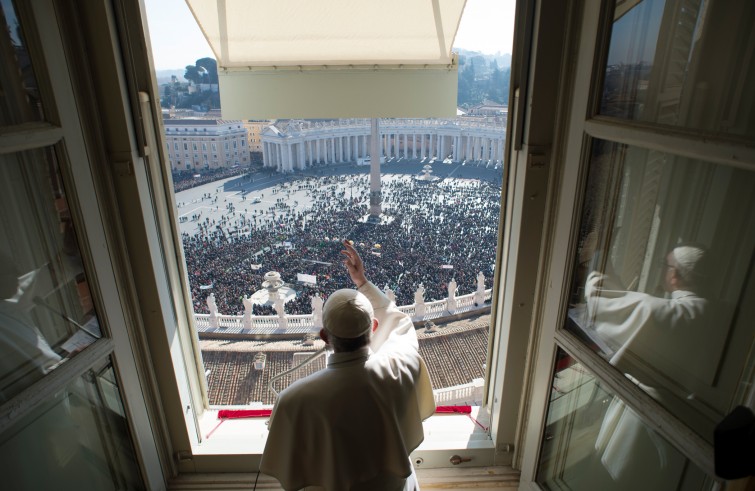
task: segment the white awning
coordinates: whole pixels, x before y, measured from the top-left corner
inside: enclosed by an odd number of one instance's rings
[[[283,117],[302,118],[329,117],[429,117],[454,116],[456,111],[457,64],[451,49],[465,3],[460,0],[186,0],[218,60],[223,118],[230,119]]]

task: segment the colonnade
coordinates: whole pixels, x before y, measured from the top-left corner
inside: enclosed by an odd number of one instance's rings
[[[388,120],[388,124],[381,122],[381,158],[399,160],[449,160],[453,162],[491,162],[498,165],[503,163],[504,157],[505,126],[501,124],[488,124],[482,123],[478,126],[471,125],[467,122],[463,125],[452,121],[439,123],[435,120],[409,120],[405,126],[401,124],[402,120]],[[264,130],[262,136],[264,166],[274,168],[281,173],[305,169],[316,164],[329,164],[355,162],[369,158],[370,140],[370,127],[359,120],[354,124],[348,124],[349,119],[329,124],[311,125],[298,124],[288,133],[284,130]]]

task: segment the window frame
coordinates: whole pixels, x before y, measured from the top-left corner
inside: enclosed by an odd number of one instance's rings
[[[152,421],[141,391],[143,376],[134,357],[134,332],[129,303],[130,299],[115,265],[118,261],[117,246],[108,223],[110,209],[103,209],[103,196],[107,194],[101,180],[103,170],[96,165],[103,149],[89,141],[88,123],[77,103],[80,95],[71,48],[77,41],[58,21],[68,12],[52,0],[38,0],[34,2],[13,2],[17,15],[24,29],[26,45],[40,91],[41,101],[45,109],[45,120],[37,123],[3,126],[0,132],[0,153],[9,154],[27,150],[49,147],[55,152],[88,283],[103,336],[74,357],[0,406],[0,431],[4,432],[46,402],[55,398],[74,381],[93,368],[110,360],[115,374],[145,485],[155,488],[161,487],[165,480],[162,464],[164,460],[155,441]]]
[[[521,489],[541,490],[536,482],[542,441],[548,409],[549,389],[554,371],[556,349],[560,348],[573,357],[640,415],[644,422],[669,442],[695,465],[715,480],[713,447],[576,337],[563,328],[571,285],[573,259],[575,255],[592,140],[599,139],[660,151],[732,167],[755,171],[755,148],[741,138],[717,135],[702,139],[700,130],[663,126],[649,122],[625,121],[598,115],[601,77],[610,39],[614,1],[610,0],[599,2],[576,2],[572,13],[567,44],[572,44],[576,61],[572,70],[573,81],[568,93],[568,118],[561,123],[566,132],[561,157],[564,165],[556,185],[553,205],[549,211],[553,225],[548,238],[549,249],[540,272],[548,291],[544,291],[539,311],[540,323],[533,335],[532,377],[528,382],[532,395],[522,432],[521,469]]]
[[[124,271],[116,272],[120,280],[132,286],[134,297],[147,300],[134,307],[132,335],[147,352],[147,357],[134,356],[136,369],[153,375],[139,384],[158,436],[138,435],[137,440],[153,441],[172,461],[162,463],[167,474],[229,471],[257,471],[260,454],[202,454],[197,420],[199,411],[207,405],[196,335],[191,331],[191,302],[184,284],[187,272],[175,254],[180,243],[168,158],[162,144],[162,125],[154,76],[150,66],[144,6],[123,0],[101,4],[88,11],[82,20],[90,37],[95,25],[107,26],[106,32],[97,34],[109,41],[93,47],[90,59],[104,72],[116,75],[121,91],[111,105],[99,98],[109,154],[114,159],[113,184],[116,202],[136,204],[127,215],[116,219],[123,232],[122,243],[115,239],[105,241],[117,249],[117,262],[126,262],[134,280]],[[537,257],[522,262],[518,258],[530,247],[540,248],[542,229],[519,240],[508,228],[500,228],[492,313],[496,326],[516,326],[516,339],[512,343],[509,329],[492,329],[486,392],[492,412],[491,441],[482,445],[469,444],[421,452],[427,467],[451,466],[447,459],[455,453],[473,457],[473,462],[460,466],[508,465],[513,459],[522,396],[503,396],[522,392],[524,365],[520,363],[526,354],[534,305],[529,305],[521,314],[515,296],[533,296],[537,285],[530,280],[540,265]],[[523,217],[536,218],[544,213],[551,167],[542,165],[548,149],[511,143],[515,137],[525,137],[510,124],[505,143],[512,165],[505,167],[502,225],[517,221],[521,228]],[[529,116],[524,89],[530,76],[526,65],[521,65],[511,71],[519,77],[512,87],[511,106],[518,122]],[[513,53],[526,53],[532,25],[524,23]],[[534,2],[518,2],[517,15],[532,11]],[[543,198],[531,201],[518,191],[525,189]],[[144,258],[129,257],[127,250],[143,250]],[[139,403],[136,394],[127,406]],[[502,288],[511,279],[512,288]],[[111,48],[120,43],[120,51]]]

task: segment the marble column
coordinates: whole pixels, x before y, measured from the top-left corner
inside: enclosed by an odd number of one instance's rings
[[[411,136],[413,136],[412,143],[412,159],[415,160],[416,160],[417,157],[416,152],[416,146],[417,142],[416,133],[415,133]]]

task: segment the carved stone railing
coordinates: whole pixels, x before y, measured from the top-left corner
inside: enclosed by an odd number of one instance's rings
[[[316,332],[320,329],[314,324],[314,314],[285,315],[285,322],[281,323],[280,317],[276,315],[251,316],[245,327],[244,315],[233,315],[215,314],[213,320],[213,314],[204,314],[194,313],[195,327],[200,336],[206,334],[210,336],[229,335],[237,336],[250,335],[295,335]],[[488,307],[492,293],[492,289],[486,289],[484,294],[485,304],[475,305],[475,293],[455,297],[456,303],[456,309],[448,310],[448,300],[444,299],[430,302],[424,302],[425,314],[420,317],[416,317],[415,304],[400,306],[399,310],[407,314],[416,322],[440,319],[446,317],[463,314]]]
[[[480,405],[482,401],[483,397],[484,379],[478,378],[467,384],[460,385],[451,387],[433,390],[435,402],[437,406],[461,405]]]

